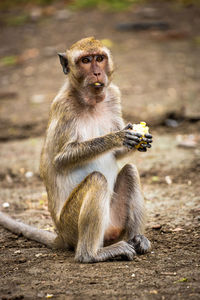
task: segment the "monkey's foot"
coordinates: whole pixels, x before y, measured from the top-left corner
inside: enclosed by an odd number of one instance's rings
[[[134,247],[137,254],[144,254],[150,251],[151,247],[151,244],[149,240],[144,236],[140,234],[138,234],[134,236],[135,237],[131,239],[127,242]]]
[[[76,252],[75,261],[83,263],[90,263],[101,262],[113,259],[120,257],[124,260],[129,260],[129,261],[133,260],[136,254],[136,253],[135,249],[133,245],[124,241],[121,241],[117,243],[100,249],[99,249],[95,255],[89,255],[86,250],[80,254]]]

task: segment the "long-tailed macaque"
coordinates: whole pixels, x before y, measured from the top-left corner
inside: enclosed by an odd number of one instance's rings
[[[59,54],[60,62],[67,77],[64,85],[52,103],[46,137],[41,156],[41,174],[47,190],[49,210],[56,227],[57,235],[36,229],[15,221],[0,212],[0,224],[13,231],[52,247],[73,248],[75,252],[75,260],[84,263],[105,261],[119,256],[132,261],[136,253],[146,253],[150,248],[150,241],[141,234],[143,229],[144,221],[144,203],[140,185],[140,181],[136,166],[129,164],[125,165],[122,169],[118,171],[117,159],[134,151],[140,140],[141,135],[131,131],[131,123],[125,126],[121,115],[120,94],[118,87],[112,83],[113,63],[110,51],[99,41],[93,38],[86,38],[77,42],[65,53]],[[147,135],[143,139],[144,143],[140,146],[139,151],[145,151],[151,147],[152,135]]]

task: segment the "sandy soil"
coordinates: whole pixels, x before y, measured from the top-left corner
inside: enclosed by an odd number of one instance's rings
[[[154,137],[154,145],[148,153],[136,153],[128,160],[138,165],[146,203],[147,218],[146,235],[152,242],[152,250],[149,254],[136,257],[133,262],[121,261],[83,265],[75,263],[73,252],[49,250],[35,242],[29,241],[0,228],[0,248],[1,258],[0,281],[0,299],[145,299],[195,299],[200,299],[200,249],[199,245],[200,196],[200,149],[200,124],[199,85],[200,73],[198,32],[200,11],[195,7],[181,8],[173,6],[146,5],[136,7],[125,13],[87,12],[66,13],[64,18],[58,17],[62,7],[51,8],[48,16],[42,14],[38,19],[16,27],[2,25],[0,57],[15,55],[18,59],[18,63],[11,66],[0,65],[1,84],[0,99],[0,133],[1,147],[0,158],[1,162],[0,175],[0,204],[1,210],[29,224],[48,230],[54,230],[47,208],[47,202],[45,190],[40,178],[38,169],[40,153],[48,117],[49,105],[64,80],[56,55],[77,40],[85,36],[95,35],[99,38],[109,38],[112,42],[112,50],[116,66],[115,82],[119,85],[122,92],[122,102],[124,115],[127,121],[147,120]],[[160,20],[167,22],[171,27],[166,31],[153,30],[141,32],[121,32],[116,30],[116,24],[127,22],[144,22]],[[10,203],[8,208],[2,207],[6,202]],[[14,11],[8,14],[22,13]],[[175,127],[165,126],[175,124]],[[122,160],[121,166],[126,162]]]

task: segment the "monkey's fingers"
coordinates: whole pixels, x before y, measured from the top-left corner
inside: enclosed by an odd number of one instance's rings
[[[131,134],[140,138],[142,137],[142,134],[138,133],[132,133],[131,131]]]
[[[129,149],[133,149],[134,147],[138,145],[138,142],[137,142],[133,140],[125,140],[123,144],[125,146],[129,148]]]
[[[148,138],[142,138],[142,141],[149,143],[152,143],[154,141],[152,139]]]
[[[138,147],[138,151],[142,152],[146,152],[147,150],[147,148],[140,147],[139,149]]]
[[[151,148],[151,144],[146,143],[142,143],[141,142],[140,147],[145,148]]]
[[[130,129],[128,130],[133,129],[133,125],[130,123],[128,123],[124,129],[125,130],[127,130]]]
[[[152,139],[152,135],[148,133],[149,134],[145,134],[145,137],[149,139]]]
[[[151,144],[145,143],[146,144],[142,143],[141,146],[141,147],[146,148],[151,148]]]
[[[138,143],[141,141],[139,137],[138,136],[127,133],[125,135],[126,139],[134,141]]]
[[[135,136],[141,138],[142,136],[142,134],[134,132],[130,130],[125,130],[125,133],[131,135],[131,136]]]
[[[142,134],[133,132],[128,130],[124,131],[126,132],[126,134],[131,136],[134,137],[142,138]]]

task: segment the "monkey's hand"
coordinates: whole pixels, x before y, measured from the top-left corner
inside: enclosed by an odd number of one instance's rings
[[[143,136],[142,139],[141,138],[140,143],[142,140],[142,144],[141,142],[139,149],[138,147],[138,151],[142,152],[146,152],[148,148],[151,148],[151,143],[153,142],[152,137],[152,135],[150,134],[145,134],[144,138]]]
[[[121,131],[124,133],[123,140],[123,145],[129,149],[134,149],[135,147],[136,146],[141,142],[142,134],[138,133],[134,133],[134,132],[129,129],[131,129],[133,128],[132,124],[128,123],[130,124],[127,124],[125,128]]]

